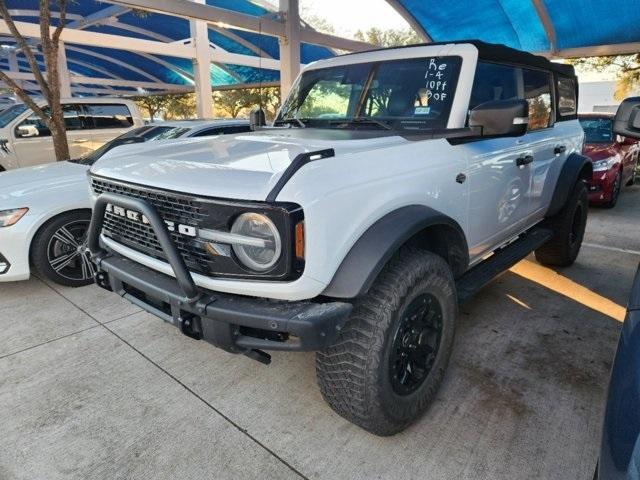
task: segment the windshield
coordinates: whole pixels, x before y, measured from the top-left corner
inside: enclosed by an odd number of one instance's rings
[[[189,128],[165,126],[150,125],[131,130],[117,137],[79,159],[77,163],[88,165],[92,165],[108,151],[118,146],[134,143],[141,143],[151,140],[161,140],[178,138],[188,132]]]
[[[613,143],[612,119],[608,118],[580,118],[580,123],[585,133],[585,143]]]
[[[22,104],[17,104],[8,108],[0,113],[0,128],[6,127],[10,122],[16,118],[22,113],[26,111],[27,109],[26,105]]]
[[[456,56],[406,59],[347,65],[311,70],[302,74],[282,108],[275,125],[287,123],[293,126],[308,126],[326,128],[372,128],[423,129],[446,128],[462,59]]]

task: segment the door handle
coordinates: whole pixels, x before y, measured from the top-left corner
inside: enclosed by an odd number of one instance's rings
[[[532,155],[525,155],[527,156],[523,156],[516,159],[516,164],[518,167],[522,167],[529,164],[533,162],[534,158]]]
[[[564,153],[566,150],[566,146],[564,145],[559,145],[554,148],[554,154],[558,155]]]
[[[85,143],[89,141],[89,139],[83,138],[81,139],[76,139],[72,142],[75,143]]]

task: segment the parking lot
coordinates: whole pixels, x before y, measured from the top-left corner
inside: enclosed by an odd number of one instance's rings
[[[640,214],[640,186],[624,192],[615,210],[592,209],[583,251],[573,267],[555,272],[528,258],[491,284],[461,310],[452,363],[436,403],[420,421],[406,432],[391,438],[374,437],[335,415],[322,400],[315,383],[314,355],[277,353],[268,367],[241,356],[233,356],[181,335],[176,329],[93,286],[75,290],[44,283],[39,279],[0,286],[0,469],[0,479],[211,478],[417,478],[482,479],[511,478],[590,479],[596,462],[604,394],[629,288],[640,257],[637,224]]]

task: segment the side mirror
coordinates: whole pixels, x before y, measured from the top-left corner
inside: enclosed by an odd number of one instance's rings
[[[266,119],[264,111],[260,108],[256,108],[250,112],[250,118],[249,116],[250,126],[252,131],[258,129],[258,128],[266,125]]]
[[[640,97],[631,97],[624,100],[619,107],[613,121],[613,132],[624,137],[629,137],[633,139],[640,139]]]
[[[483,103],[471,110],[468,123],[470,127],[481,127],[481,136],[518,136],[526,134],[528,123],[528,102],[525,100],[518,99],[514,100],[503,100],[491,101]]]
[[[17,127],[16,132],[16,136],[20,138],[26,138],[39,136],[39,132],[37,128],[35,126],[31,125],[21,125]]]

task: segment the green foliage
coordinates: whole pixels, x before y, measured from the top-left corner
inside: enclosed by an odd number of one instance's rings
[[[195,117],[195,98],[194,94],[169,94],[165,95],[145,95],[132,98],[140,108],[147,113],[151,121],[156,119],[161,116],[166,120],[185,119]]]
[[[261,89],[254,88],[248,89],[234,89],[218,91],[214,93],[214,109],[217,117],[227,117],[236,118],[240,116],[247,116],[252,109],[262,106],[267,120],[272,120],[275,116],[280,105],[281,100],[279,87],[265,87]]]
[[[355,38],[358,40],[370,43],[380,47],[388,47],[401,46],[419,43],[423,42],[421,39],[412,29],[388,29],[384,30],[374,27],[373,27],[365,31],[358,30],[355,34]]]
[[[627,96],[634,90],[640,88],[640,54],[633,55],[592,57],[575,59],[568,60],[579,70],[594,70],[598,72],[609,71],[617,71],[617,87],[614,97],[620,101]]]

